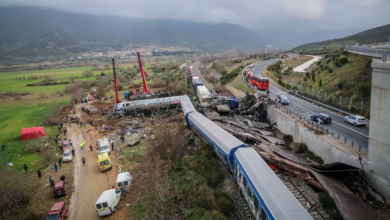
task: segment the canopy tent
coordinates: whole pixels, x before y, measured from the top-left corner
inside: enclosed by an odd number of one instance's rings
[[[21,135],[22,141],[27,140],[38,138],[44,136],[45,136],[44,128],[42,127],[32,127],[28,128],[22,128]]]

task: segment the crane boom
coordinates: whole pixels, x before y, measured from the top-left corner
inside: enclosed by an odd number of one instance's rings
[[[143,80],[143,92],[145,93],[149,93],[146,82],[145,75],[145,71],[144,71],[141,58],[140,51],[137,51],[138,58],[139,62],[139,65],[141,73]]]
[[[114,57],[112,57],[113,70],[114,82],[114,86],[115,84],[114,90],[116,94],[116,97],[115,104],[118,104],[119,102],[118,88],[117,83],[117,79],[115,69]]]

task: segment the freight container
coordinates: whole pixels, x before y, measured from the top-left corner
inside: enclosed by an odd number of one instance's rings
[[[194,81],[196,80],[200,80],[198,76],[192,76],[192,83],[194,86]]]
[[[197,87],[199,86],[203,86],[203,83],[199,80],[195,80],[194,83],[194,90],[197,91]]]
[[[203,86],[197,86],[197,95],[200,103],[209,102],[211,99],[212,98],[207,88]]]

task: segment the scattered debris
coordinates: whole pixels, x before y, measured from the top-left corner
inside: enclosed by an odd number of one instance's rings
[[[139,138],[133,141],[128,142],[128,146],[134,146],[135,145],[143,139],[142,137],[140,138]],[[154,135],[153,138],[154,140]]]

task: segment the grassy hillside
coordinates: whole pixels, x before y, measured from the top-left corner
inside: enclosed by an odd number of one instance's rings
[[[270,79],[276,80],[281,85],[289,89],[299,90],[299,93],[329,104],[342,109],[357,113],[361,113],[368,117],[369,113],[371,85],[371,74],[370,59],[358,55],[350,54],[344,51],[338,51],[338,52],[324,55],[323,59],[318,62],[308,73],[296,73],[291,71],[287,71],[283,74],[272,65],[267,69],[268,75],[271,75]],[[361,111],[361,101],[363,101],[363,111]],[[286,60],[279,64],[283,67]]]
[[[355,44],[359,41],[359,44],[370,44],[388,41],[390,33],[390,24],[382,26],[371,29],[343,38],[328,40],[320,42],[315,42],[306,44],[293,48],[292,51],[297,52],[308,52],[313,51],[330,50],[337,49],[341,46],[350,46]]]

